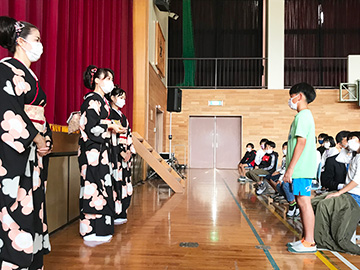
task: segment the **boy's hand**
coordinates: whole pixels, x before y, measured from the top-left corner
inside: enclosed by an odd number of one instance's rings
[[[293,169],[289,168],[288,168],[285,173],[283,179],[284,182],[292,183],[292,181],[291,177],[293,173]]]

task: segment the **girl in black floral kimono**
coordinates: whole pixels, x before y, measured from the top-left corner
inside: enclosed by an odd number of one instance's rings
[[[26,22],[20,22],[8,17],[1,16],[0,21],[0,45],[8,50],[15,57],[2,59],[0,63],[0,269],[43,269],[43,255],[50,251],[50,245],[46,219],[45,202],[45,191],[47,176],[47,168],[48,160],[46,156],[51,150],[52,145],[51,132],[44,115],[44,107],[46,103],[46,96],[41,87],[35,74],[30,68],[31,62],[37,61],[41,56],[43,49],[40,39],[40,31],[33,25]]]
[[[132,154],[136,154],[132,141],[132,135],[128,120],[125,115],[121,112],[121,108],[125,105],[126,92],[117,86],[114,87],[109,98],[112,108],[110,117],[113,121],[117,121],[121,126],[126,128],[126,133],[116,135],[116,139],[111,140],[113,144],[114,160],[115,158],[114,178],[121,183],[120,187],[115,185],[118,196],[115,203],[117,208],[115,220],[114,221],[115,225],[122,224],[127,222],[127,211],[129,207],[133,189],[131,181]]]
[[[78,158],[81,175],[80,206],[80,232],[85,242],[106,242],[110,240],[114,231],[114,223],[115,207],[112,171],[112,165],[109,161],[111,134],[125,132],[125,130],[110,121],[110,106],[104,95],[110,93],[114,87],[113,80],[114,75],[112,70],[104,68],[98,68],[95,66],[89,66],[84,74],[84,83],[86,87],[94,91],[85,96],[81,109],[80,128],[81,136],[79,140],[79,156]]]

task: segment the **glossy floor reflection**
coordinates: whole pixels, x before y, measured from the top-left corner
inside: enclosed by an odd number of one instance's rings
[[[84,245],[78,231],[78,221],[51,235],[52,252],[45,257],[45,269],[157,269],[297,269],[350,269],[329,251],[307,255],[295,255],[287,252],[285,244],[296,239],[293,230],[276,216],[253,195],[251,184],[238,184],[236,170],[221,170],[189,169],[186,194],[169,194],[168,190],[156,188],[163,182],[159,180],[152,180],[141,186],[135,188],[131,207],[128,215],[129,223],[115,227],[115,234],[111,242],[91,248]],[[360,267],[360,256],[341,255],[356,267]],[[199,247],[180,247],[180,242],[197,242]]]

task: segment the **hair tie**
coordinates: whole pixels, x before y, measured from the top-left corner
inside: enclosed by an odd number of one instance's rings
[[[93,68],[93,70],[92,68],[90,74],[91,72],[91,80],[90,85],[94,84],[93,83],[94,74],[97,72],[97,68]]]
[[[20,35],[22,31],[22,30],[25,26],[24,24],[19,21],[17,21],[14,25],[16,34],[16,38],[18,38]]]

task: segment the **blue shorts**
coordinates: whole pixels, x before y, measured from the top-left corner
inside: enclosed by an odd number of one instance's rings
[[[308,178],[294,178],[296,179],[292,179],[293,190],[293,194],[296,196],[302,195],[300,196],[306,196],[310,197],[311,195],[311,193],[312,179]]]

